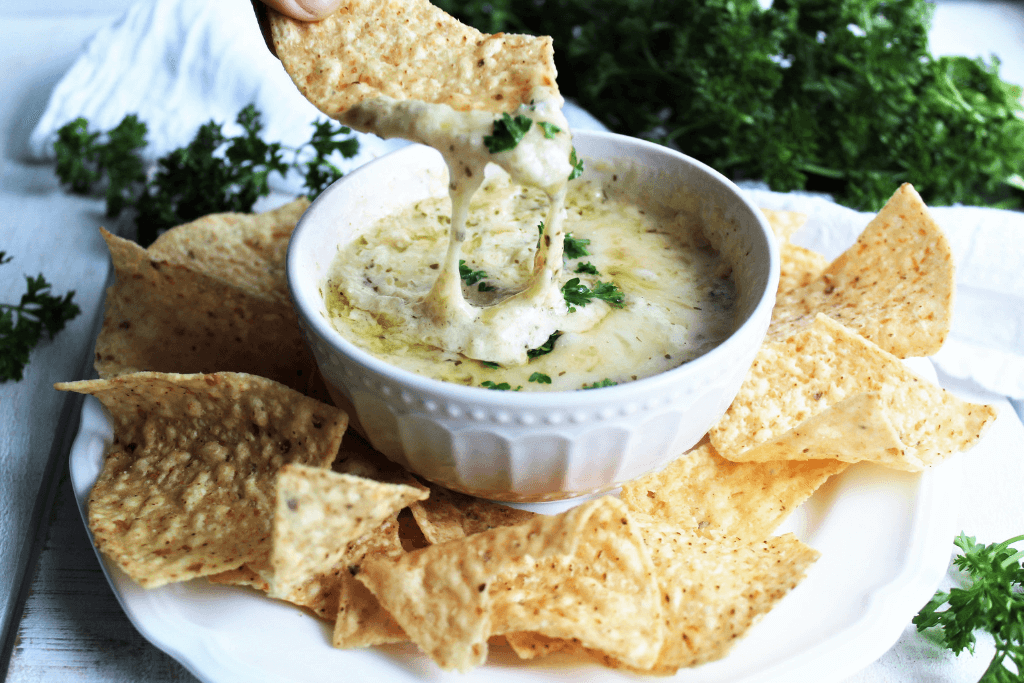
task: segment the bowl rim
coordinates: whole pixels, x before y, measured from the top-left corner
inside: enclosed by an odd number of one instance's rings
[[[700,356],[664,372],[622,384],[591,390],[553,391],[504,391],[443,381],[413,372],[387,363],[349,341],[316,311],[315,302],[308,301],[300,281],[302,277],[298,264],[304,236],[319,217],[315,207],[344,183],[378,165],[394,163],[404,155],[420,153],[429,146],[410,144],[366,163],[331,184],[310,205],[297,223],[290,239],[286,261],[286,273],[289,291],[297,315],[321,340],[369,371],[416,391],[480,406],[529,409],[583,407],[614,403],[646,393],[660,384],[672,384],[688,375],[700,374],[732,356],[735,347],[744,345],[743,337],[755,333],[760,344],[765,332],[758,328],[774,306],[780,276],[781,260],[776,238],[765,216],[735,183],[713,168],[677,150],[642,139],[605,131],[575,130],[572,139],[591,138],[614,141],[672,157],[703,172],[729,189],[751,213],[761,228],[768,247],[769,269],[765,290],[745,321],[718,345]],[[315,283],[313,288],[319,290],[321,283]]]

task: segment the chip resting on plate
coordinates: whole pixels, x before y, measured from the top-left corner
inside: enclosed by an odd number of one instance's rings
[[[825,313],[900,358],[932,355],[940,349],[950,329],[955,284],[954,265],[950,246],[938,225],[932,220],[924,203],[911,185],[904,183],[862,232],[855,244],[827,267],[819,277],[805,286],[782,294],[776,304],[770,336],[775,339],[789,336],[793,330],[810,323],[817,313]]]
[[[458,21],[425,0],[346,0],[334,14],[318,22],[301,22],[270,10],[271,32],[276,53],[301,93],[320,110],[334,118],[361,101],[379,97],[444,104],[458,110],[512,111],[521,104],[528,104],[536,87],[555,88],[555,71],[551,38],[504,34],[486,35]]]
[[[732,461],[751,461],[837,459],[846,462],[870,461],[897,469],[918,471],[974,444],[996,413],[990,406],[969,403],[915,375],[899,359],[835,321],[820,313],[812,324],[782,341],[768,341],[762,346],[738,394],[722,419],[709,432],[711,443],[722,456]]]
[[[136,244],[103,231],[115,267],[116,281],[107,291],[103,325],[97,340],[95,366],[100,377],[110,377],[130,372],[149,371],[182,373],[241,372],[266,377],[304,392],[317,378],[314,360],[307,349],[291,306],[270,297],[260,297],[185,266],[158,260]]]
[[[705,535],[723,535],[756,542],[766,539],[780,523],[830,477],[843,471],[849,464],[835,460],[814,460],[758,462],[731,462],[721,457],[706,439],[692,450],[679,457],[662,470],[623,484],[621,497],[630,509],[648,515],[654,519]]]
[[[265,378],[235,373],[188,375],[138,373],[114,378],[57,384],[56,388],[95,396],[111,414],[115,434],[88,502],[89,524],[98,547],[141,586],[152,587],[236,569],[269,553],[277,471],[290,462],[325,468],[333,462],[347,424],[346,414]]]
[[[528,520],[537,513],[510,507],[499,503],[455,492],[439,486],[431,485],[429,498],[411,503],[410,510],[427,541],[432,544],[440,543],[461,538],[497,527],[514,525]]]
[[[256,214],[236,213],[223,213],[207,215],[192,222],[175,227],[163,233],[146,250],[151,259],[180,265],[222,281],[254,296],[273,300],[290,307],[291,301],[286,278],[286,254],[291,235],[299,219],[311,203],[306,199],[300,198],[271,211]]]

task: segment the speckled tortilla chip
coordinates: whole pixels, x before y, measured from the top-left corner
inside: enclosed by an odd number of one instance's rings
[[[661,614],[666,633],[656,663],[647,669],[648,673],[671,674],[680,668],[695,666],[722,658],[753,624],[800,582],[819,554],[789,534],[755,543],[710,539],[664,524],[644,521],[637,515],[637,522],[651,556],[659,587]],[[605,661],[613,666],[619,663]]]
[[[653,518],[702,535],[718,534],[757,542],[766,539],[782,521],[830,477],[843,471],[849,464],[834,460],[733,463],[722,458],[708,441],[704,441],[691,451],[679,457],[662,470],[625,484],[620,497],[631,510],[646,514]]]
[[[295,594],[304,590],[311,578],[329,573],[350,554],[349,544],[378,528],[387,519],[394,525],[395,548],[400,551],[397,539],[397,512],[413,501],[426,498],[428,494],[422,488],[395,484],[386,484],[363,478],[295,464],[282,467],[278,476],[270,560],[270,596],[293,602],[297,601]],[[352,563],[345,563],[344,569],[349,569]]]
[[[918,471],[974,444],[995,413],[992,407],[968,403],[913,374],[894,356],[824,315],[818,315],[813,324],[783,341],[768,341],[762,346],[742,387],[724,417],[709,432],[711,443],[724,458],[735,461],[838,459],[846,462],[871,461],[897,469]]]
[[[117,280],[107,291],[103,326],[97,340],[95,366],[101,378],[139,371],[184,373],[241,372],[266,377],[303,392],[315,376],[315,363],[304,342],[293,309],[289,306],[268,298],[257,297],[204,274],[179,265],[151,259],[147,252],[136,244],[102,231],[110,249]]]
[[[274,49],[301,93],[324,113],[335,118],[362,100],[384,96],[399,100],[415,100],[449,105],[457,110],[513,111],[520,103],[529,103],[535,86],[556,88],[552,41],[547,37],[503,34],[487,35],[457,21],[425,0],[348,0],[333,14],[319,22],[303,22],[269,11]]]
[[[467,670],[484,662],[489,637],[503,630],[520,631],[512,625],[541,602],[541,597],[528,592],[512,593],[504,589],[515,578],[551,558],[592,557],[603,547],[610,555],[614,549],[624,551],[621,565],[649,579],[650,563],[642,549],[635,545],[636,530],[629,527],[626,510],[620,501],[606,497],[553,516],[539,515],[519,525],[492,529],[455,541],[430,546],[402,557],[398,562],[376,561],[365,563],[357,578],[367,586],[419,647],[444,669]],[[612,576],[603,594],[580,575],[578,600],[603,614],[608,591],[627,582]],[[565,599],[550,605],[542,627],[557,630],[568,624],[561,617],[587,611],[573,602],[568,590]],[[631,643],[631,650],[649,655],[660,648],[660,639]],[[611,625],[608,637],[616,641],[625,639],[625,625]],[[658,605],[656,598],[646,615],[647,620],[657,613]],[[631,593],[646,594],[638,579]],[[630,547],[621,534],[633,539],[635,552],[626,552]],[[593,627],[582,624],[581,633],[590,633]],[[653,628],[660,629],[660,620],[653,618]],[[493,611],[501,604],[500,618]]]
[[[426,540],[431,543],[442,543],[501,526],[511,526],[530,519],[535,513],[451,491],[442,487],[431,485],[429,498],[411,504],[410,509]]]
[[[780,245],[789,243],[792,237],[808,220],[808,216],[802,213],[784,210],[777,210],[761,208],[761,211],[765,216]]]
[[[777,291],[779,295],[807,285],[817,279],[829,264],[825,256],[813,251],[790,243],[786,243],[780,246],[780,258],[781,262],[779,286]]]
[[[58,384],[56,388],[95,396],[110,412],[114,427],[114,439],[89,498],[89,523],[97,546],[141,586],[150,587],[236,569],[265,555],[269,549],[275,478],[280,467],[290,462],[328,468],[334,459],[347,424],[347,415],[265,378],[241,374],[181,375],[141,373],[118,378]]]
[[[297,222],[309,205],[308,199],[300,198],[277,209],[260,214],[230,213],[212,214],[166,231],[147,249],[150,259],[180,265],[222,281],[254,296],[273,300],[285,306],[290,306],[291,302],[286,277],[286,254],[291,235]]]
[[[911,185],[903,184],[863,232],[855,244],[826,268],[819,278],[807,285],[780,296],[773,314],[771,338],[783,338],[809,323],[817,313],[825,313],[898,357],[925,356],[937,353],[950,329],[955,284],[954,267],[950,246],[941,230],[930,217],[924,203]]]

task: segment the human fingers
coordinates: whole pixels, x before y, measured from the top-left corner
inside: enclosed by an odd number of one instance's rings
[[[286,15],[302,21],[318,21],[332,13],[342,4],[343,0],[262,0],[269,6]]]

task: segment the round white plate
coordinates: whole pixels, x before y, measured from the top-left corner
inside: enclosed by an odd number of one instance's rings
[[[961,461],[958,455],[922,474],[905,473],[861,463],[832,478],[788,519],[780,531],[791,531],[822,554],[802,584],[789,594],[720,661],[680,672],[671,680],[687,682],[777,681],[781,683],[839,681],[872,663],[893,645],[916,612],[931,597],[946,570],[956,529]],[[489,663],[467,675],[443,673],[412,645],[343,651],[330,646],[331,627],[299,609],[244,588],[218,586],[201,579],[145,591],[101,555],[100,562],[126,614],[142,635],[207,683],[244,680],[250,682],[387,680],[392,681],[452,680],[463,683],[583,680],[621,681],[639,678],[561,654],[531,662],[520,662],[508,648],[492,648]],[[112,434],[110,422],[98,401],[88,396],[82,411],[82,423],[70,455],[70,474],[83,520],[89,490],[100,472],[103,454]],[[932,366],[926,361],[910,364],[921,374],[934,380]],[[983,439],[976,448],[987,448]]]

